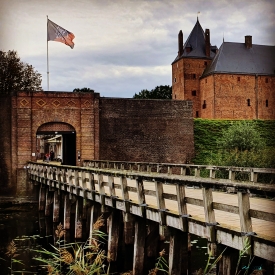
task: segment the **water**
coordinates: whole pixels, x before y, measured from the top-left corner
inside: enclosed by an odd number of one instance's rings
[[[0,206],[0,259],[1,257],[0,264],[1,265],[0,274],[10,274],[10,266],[15,271],[24,271],[26,275],[37,271],[37,263],[32,259],[34,254],[30,249],[36,249],[41,247],[46,239],[44,238],[40,238],[39,232],[38,211],[37,213],[38,206],[34,204],[15,205],[10,203],[11,204],[5,204]],[[8,249],[8,247],[14,239],[15,249],[16,249],[15,256],[10,257],[6,254],[8,250],[11,250],[12,246]],[[11,258],[22,261],[22,264],[11,262]]]
[[[17,260],[23,261],[24,265],[13,263],[12,267],[15,272],[14,274],[23,274],[22,271],[26,274],[42,274],[41,269],[38,268],[40,262],[38,262],[32,258],[37,254],[31,250],[36,249],[40,249],[43,247],[49,248],[49,244],[54,242],[53,234],[55,225],[51,222],[50,218],[46,219],[37,210],[39,205],[35,204],[29,205],[28,204],[22,205],[5,204],[5,205],[0,206],[0,257],[7,261],[0,260],[1,269],[0,270],[0,274],[10,274],[9,268],[11,264],[10,258],[6,254],[8,245],[14,240],[16,247],[18,256],[14,257]],[[191,261],[191,268],[193,272],[200,268],[204,268],[208,259],[207,250],[207,243],[206,239],[198,238],[197,236],[191,235],[192,254]],[[169,244],[167,244],[166,251],[169,251]],[[151,266],[155,266],[153,262]]]

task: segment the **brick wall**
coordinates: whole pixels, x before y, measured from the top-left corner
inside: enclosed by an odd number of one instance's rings
[[[0,181],[1,195],[23,196],[30,197],[31,187],[27,180],[27,172],[24,167],[30,159],[36,161],[36,156],[33,156],[37,149],[36,139],[37,131],[68,131],[75,130],[76,138],[76,151],[80,151],[80,162],[77,161],[77,165],[81,165],[83,159],[99,159],[165,162],[177,162],[184,163],[192,158],[194,154],[193,133],[192,102],[188,101],[115,99],[99,98],[98,94],[88,93],[90,94],[47,92],[17,92],[13,96],[1,97],[0,123]]]
[[[126,99],[100,98],[100,111],[99,115],[100,131],[100,159],[111,160],[163,162],[178,163],[185,163],[191,159],[194,154],[193,131],[192,106],[192,102],[188,101],[160,100],[144,100]]]
[[[206,103],[206,108],[202,108],[201,113],[201,118],[228,119],[275,119],[275,113],[274,109],[275,103],[275,78],[273,77],[249,75],[225,74],[214,74],[200,80],[201,98],[201,104]]]

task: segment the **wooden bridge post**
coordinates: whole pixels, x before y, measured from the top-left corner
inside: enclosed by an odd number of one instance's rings
[[[108,212],[107,210],[107,206],[105,204],[105,190],[103,180],[103,175],[101,174],[96,175],[98,176],[98,184],[100,196],[101,210],[102,213]]]
[[[157,205],[159,212],[159,222],[160,226],[166,226],[166,215],[165,211],[166,211],[165,201],[163,195],[163,183],[161,182],[156,181],[155,183],[156,197],[157,201]]]
[[[108,178],[109,191],[111,199],[111,203],[112,207],[115,207],[116,195],[114,184],[114,177],[109,175]]]
[[[250,206],[249,193],[241,191],[238,191],[238,202],[239,210],[240,224],[242,235],[244,236],[243,241],[243,246],[246,245],[248,246],[251,245],[251,237],[254,233],[252,227],[252,222],[249,211],[250,211]],[[247,254],[251,254],[252,252],[251,246],[248,250],[247,248]]]
[[[92,199],[94,202],[95,198],[95,189],[94,174],[91,172],[89,172],[88,175],[88,182],[86,182],[86,188],[90,190],[92,194]]]
[[[45,210],[46,196],[46,189],[44,185],[42,184],[40,185],[39,196],[39,211],[43,211]]]
[[[82,228],[83,224],[82,224],[83,206],[83,198],[78,197],[76,201],[76,205],[75,220],[75,238],[77,239],[81,239],[82,237]]]
[[[177,183],[179,184],[176,184],[176,192],[177,196],[178,210],[180,218],[180,229],[184,232],[188,232],[188,220],[187,207],[185,199],[186,195],[185,194],[185,185],[181,184]]]
[[[143,275],[144,263],[144,252],[146,233],[146,220],[143,218],[136,218],[135,225],[135,230],[134,249],[133,269],[133,275]]]
[[[213,207],[213,199],[212,190],[211,188],[203,187],[202,190],[204,208],[205,216],[205,223],[207,228],[209,245],[208,243],[208,247],[209,253],[212,256],[216,256],[216,228],[215,228],[217,224],[215,219],[215,215]]]
[[[144,189],[143,181],[141,177],[137,177],[139,178],[136,178],[136,183],[137,193],[138,201],[141,212],[142,217],[146,217],[146,211],[145,206],[146,208],[146,203]]]
[[[54,191],[53,206],[53,222],[59,222],[60,208],[60,198],[59,191],[57,190]]]

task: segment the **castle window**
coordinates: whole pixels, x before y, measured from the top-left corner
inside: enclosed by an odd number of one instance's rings
[[[238,76],[237,81],[240,81],[240,77],[239,78]]]
[[[206,109],[206,99],[205,101],[204,99],[202,108],[205,109]]]
[[[247,99],[247,106],[251,106],[251,104],[250,99]]]
[[[207,83],[207,79],[205,79],[205,83]]]
[[[266,100],[266,107],[268,107],[268,100]]]
[[[268,78],[265,78],[265,83],[268,83]]]
[[[196,90],[193,90],[192,92],[192,96],[196,96]]]
[[[174,79],[174,82],[176,82],[176,76]]]
[[[196,116],[198,119],[199,115],[199,112],[197,110],[196,112]]]
[[[207,66],[207,61],[206,62],[205,60],[204,65]]]
[[[176,100],[176,93],[174,97]]]
[[[195,79],[196,79],[196,74],[192,74],[192,78]]]

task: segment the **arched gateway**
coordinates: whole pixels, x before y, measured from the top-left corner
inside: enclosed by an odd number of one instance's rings
[[[37,156],[38,159],[45,160],[47,155],[53,153],[52,160],[60,160],[63,165],[76,165],[76,131],[73,126],[67,123],[59,122],[50,122],[41,125],[38,129],[37,134],[36,146]],[[80,154],[79,157],[78,161],[80,161]]]
[[[26,174],[24,167],[29,160],[36,161],[37,155],[37,134],[45,132],[48,133],[62,131],[62,135],[64,139],[65,153],[65,164],[81,166],[84,159],[99,159],[99,148],[98,150],[99,135],[98,108],[99,94],[93,93],[51,92],[19,92],[15,93],[11,96],[1,98],[1,132],[0,136],[2,156],[0,175],[2,173],[5,177],[5,182],[1,183],[2,188],[6,184],[6,189],[12,191],[11,194],[21,194],[21,188],[25,192],[27,187],[20,183],[25,182]]]

